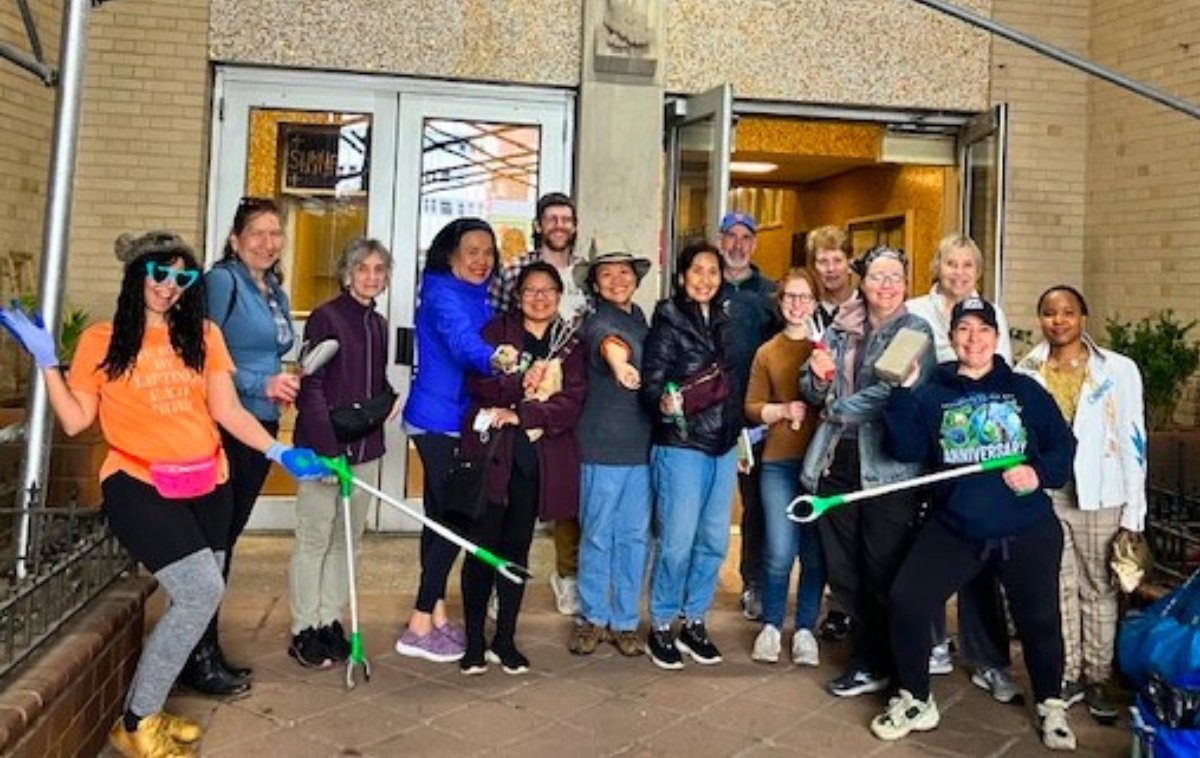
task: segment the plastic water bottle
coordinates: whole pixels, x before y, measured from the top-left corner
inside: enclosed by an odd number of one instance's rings
[[[665,392],[671,398],[674,409],[667,417],[670,422],[674,424],[681,438],[685,440],[688,438],[687,423],[683,408],[683,397],[678,385],[674,382],[670,382],[665,385]]]

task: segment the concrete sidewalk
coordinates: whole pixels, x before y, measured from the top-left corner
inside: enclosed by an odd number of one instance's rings
[[[842,701],[825,693],[823,684],[839,672],[847,653],[842,645],[823,645],[820,670],[752,663],[748,655],[758,628],[737,612],[736,549],[726,562],[709,629],[726,662],[709,668],[691,664],[682,672],[661,672],[647,658],[625,659],[607,644],[591,657],[573,657],[564,646],[572,621],[555,613],[546,578],[553,564],[550,539],[537,538],[531,567],[538,576],[525,598],[517,642],[532,662],[531,673],[514,678],[494,667],[483,677],[463,677],[455,664],[439,665],[398,657],[391,645],[414,595],[417,540],[409,538],[367,537],[359,582],[365,643],[375,676],[348,693],[343,686],[344,668],[315,672],[301,668],[286,655],[288,636],[287,566],[291,537],[254,535],[241,541],[222,618],[223,640],[231,658],[255,667],[255,686],[248,696],[223,702],[178,691],[168,707],[199,720],[207,728],[199,753],[206,756],[525,756],[838,756],[1047,756],[1024,708],[999,705],[972,685],[963,669],[936,679],[934,691],[943,716],[940,728],[893,743],[879,742],[866,727],[884,702],[873,695]],[[1115,727],[1098,727],[1080,705],[1070,712],[1083,756],[1128,756],[1130,740],[1126,721]],[[452,576],[451,604],[458,617],[457,569]],[[1027,688],[1018,655],[1018,676]]]

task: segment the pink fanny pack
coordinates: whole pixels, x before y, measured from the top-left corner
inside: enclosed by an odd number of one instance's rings
[[[152,484],[162,497],[174,500],[189,499],[204,496],[214,491],[216,487],[219,458],[219,448],[213,455],[191,461],[179,462],[150,462],[119,450],[119,454],[148,467]]]
[[[159,494],[168,499],[185,499],[194,498],[209,494],[215,490],[217,482],[218,456],[214,455],[209,457],[193,461],[177,463],[150,463],[149,468],[151,480]]]

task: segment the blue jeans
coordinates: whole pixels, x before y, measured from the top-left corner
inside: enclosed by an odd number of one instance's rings
[[[600,627],[610,626],[614,631],[637,630],[639,602],[646,565],[651,508],[650,467],[646,465],[629,466],[590,464],[582,465],[581,498],[579,519],[582,532],[579,550],[578,590],[584,619]]]
[[[794,561],[798,556],[801,563],[801,573],[798,581],[795,628],[812,630],[816,625],[825,578],[825,568],[816,524],[797,524],[786,516],[787,504],[801,492],[799,477],[801,461],[796,459],[762,463],[761,482],[765,530],[763,568],[763,618],[765,623],[781,628],[787,604],[788,582]]]
[[[658,540],[653,568],[650,598],[650,615],[655,628],[667,626],[681,613],[686,620],[702,620],[709,609],[715,592],[720,567],[728,548],[731,511],[736,469],[735,449],[715,457],[692,449],[656,445],[651,452],[651,467],[656,498],[655,525]]]

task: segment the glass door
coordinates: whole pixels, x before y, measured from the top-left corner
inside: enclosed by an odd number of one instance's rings
[[[696,95],[669,103],[665,119],[666,189],[664,228],[665,251],[661,281],[663,297],[669,294],[674,276],[674,260],[681,246],[691,238],[702,236],[716,243],[719,220],[725,212],[730,182],[729,162],[733,144],[732,89],[726,84]]]
[[[412,328],[424,252],[436,231],[452,218],[471,214],[492,222],[507,260],[531,248],[531,225],[537,197],[547,191],[570,191],[573,95],[560,91],[423,81],[378,76],[221,67],[216,73],[206,249],[208,263],[218,260],[240,196],[251,194],[276,198],[285,209],[287,236],[283,263],[295,321],[300,329],[312,308],[339,292],[333,268],[345,242],[362,233],[388,242],[396,260],[389,290],[376,306],[390,320],[389,382],[405,398],[416,363]],[[389,423],[378,487],[419,507],[423,486],[420,464],[401,426]],[[283,472],[273,471],[252,516],[251,529],[291,529],[294,485]],[[368,528],[409,530],[416,523],[376,504],[368,516]],[[288,438],[295,419],[285,414],[281,436]]]
[[[427,249],[437,231],[456,217],[471,216],[482,218],[494,227],[503,260],[512,261],[532,248],[532,223],[538,196],[550,191],[570,192],[570,98],[562,93],[526,93],[520,97],[470,97],[464,96],[402,94],[400,100],[394,251],[415,251],[398,257],[402,263],[393,276],[393,288],[417,293]],[[408,503],[419,508],[424,487],[423,472],[414,446],[397,428],[389,430],[388,451],[382,470],[382,489],[403,495]],[[394,300],[388,317],[395,333],[395,384],[407,384],[419,367],[412,331],[417,302],[415,297]],[[415,522],[390,508],[379,511],[377,527],[386,530],[416,529]]]
[[[999,104],[989,111],[981,113],[972,118],[960,130],[958,137],[959,164],[961,172],[961,207],[962,228],[979,246],[984,257],[983,295],[994,300],[1002,296],[1002,272],[1007,169],[1007,104]]]
[[[214,169],[211,176],[206,261],[210,265],[219,259],[240,198],[244,195],[274,198],[283,209],[286,238],[282,266],[298,337],[292,352],[285,359],[285,366],[294,370],[293,358],[302,341],[304,323],[311,310],[341,291],[334,269],[342,248],[351,238],[365,234],[387,240],[391,235],[390,199],[393,195],[395,96],[392,92],[238,81],[238,72],[217,75],[213,138]],[[293,525],[295,482],[274,465],[250,521],[251,529],[290,529]],[[279,436],[288,441],[295,423],[295,408],[284,409]],[[390,291],[378,306],[386,313]]]

